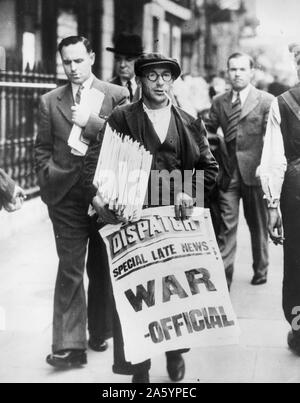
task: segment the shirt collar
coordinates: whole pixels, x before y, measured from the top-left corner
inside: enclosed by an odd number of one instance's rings
[[[135,83],[135,76],[134,76],[129,80],[124,79],[126,80],[120,78],[120,79],[122,86],[126,86],[128,82],[129,81],[130,81],[132,85],[135,85],[136,81]]]
[[[146,106],[144,102],[143,103],[143,107],[145,112],[148,113],[152,114],[159,113],[167,113],[171,110],[172,104],[169,100],[168,106],[158,109],[150,109]]]
[[[93,83],[95,77],[94,74],[90,74],[92,75],[82,84],[84,90],[86,89],[90,89],[92,87],[92,83]],[[73,94],[77,92],[80,86],[80,85],[72,83],[71,82],[73,93]]]
[[[250,83],[248,86],[239,92],[241,100],[241,103],[244,104],[249,94],[252,87],[252,86]],[[233,95],[232,100],[234,101],[237,97],[238,92],[234,90],[233,91]]]

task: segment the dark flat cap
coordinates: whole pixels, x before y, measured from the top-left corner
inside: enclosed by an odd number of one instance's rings
[[[159,53],[145,53],[138,58],[135,63],[135,75],[139,77],[142,73],[144,69],[151,67],[167,66],[171,71],[175,79],[177,79],[181,74],[181,69],[179,64],[177,60],[175,59],[170,58],[166,57]]]
[[[135,34],[127,33],[121,33],[116,39],[114,48],[108,47],[105,49],[107,50],[114,53],[135,57],[139,56],[143,53],[143,49],[142,40],[140,36]]]

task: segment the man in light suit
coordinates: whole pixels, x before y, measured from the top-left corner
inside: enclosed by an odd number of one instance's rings
[[[250,56],[240,53],[235,53],[228,58],[228,73],[230,82],[233,90],[214,98],[206,128],[211,132],[215,134],[220,126],[225,136],[219,145],[219,152],[223,158],[219,158],[220,170],[218,181],[218,200],[221,217],[220,231],[217,235],[219,245],[225,266],[228,285],[230,287],[232,282],[237,241],[237,232],[239,216],[239,207],[240,199],[243,200],[244,213],[251,234],[254,276],[251,282],[253,286],[266,283],[268,266],[268,245],[267,212],[259,180],[256,176],[256,171],[260,161],[268,116],[273,96],[263,91],[258,90],[251,85],[254,69],[254,62]]]
[[[116,105],[125,104],[129,98],[127,89],[105,83],[97,79],[92,73],[95,56],[87,39],[75,36],[64,39],[59,46],[65,72],[69,80],[68,84],[52,91],[42,97],[40,108],[40,125],[35,147],[37,172],[43,201],[47,204],[54,231],[59,262],[54,301],[53,334],[52,354],[47,357],[47,362],[53,366],[63,368],[86,364],[86,305],[83,278],[87,245],[89,239],[89,251],[98,253],[102,245],[93,221],[88,215],[88,206],[80,181],[83,166],[84,156],[68,145],[69,135],[74,124],[81,129],[80,139],[85,143],[95,140],[107,117]],[[98,90],[102,94],[103,100],[99,113],[92,112],[87,101],[91,95],[92,90]],[[98,261],[98,257],[89,255],[87,264],[88,274],[98,269],[104,271],[102,267],[91,267]],[[108,290],[103,287],[103,310],[105,311],[106,294]],[[105,339],[105,326],[101,326],[102,335],[96,335]],[[94,337],[90,327],[90,337]],[[92,280],[89,285],[94,287]],[[104,285],[109,283],[104,279]],[[101,321],[101,316],[95,320]],[[103,261],[104,266],[108,263]]]

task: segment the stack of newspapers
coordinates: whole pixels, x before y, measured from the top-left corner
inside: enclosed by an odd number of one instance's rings
[[[129,221],[139,219],[142,213],[142,209],[146,194],[152,162],[152,155],[138,142],[113,130],[107,125],[105,132],[93,184],[98,189],[98,193],[107,205],[109,209],[113,211],[119,216]]]

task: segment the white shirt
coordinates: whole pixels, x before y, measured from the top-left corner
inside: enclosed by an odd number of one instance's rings
[[[170,101],[168,105],[168,106],[163,108],[154,110],[147,108],[147,107],[143,102],[143,107],[153,125],[156,132],[162,144],[166,139],[171,119],[171,107],[172,105]]]
[[[276,98],[271,105],[264,143],[261,162],[258,172],[261,180],[263,190],[266,198],[270,201],[272,201],[280,198],[281,191],[285,173],[287,167],[287,163],[285,155],[283,139],[280,124],[281,126],[281,118],[278,101]]]
[[[94,82],[95,77],[92,73],[91,76],[82,84],[83,88],[81,92],[81,103],[85,104],[88,96],[88,93],[92,86],[93,80]],[[80,86],[80,85],[72,83],[71,82],[74,102],[75,102],[76,96],[77,93]]]
[[[244,105],[252,87],[252,86],[250,83],[248,86],[239,92],[241,101],[241,105],[243,106]],[[236,101],[238,92],[234,90],[233,91],[232,103],[234,103]]]
[[[132,91],[133,96],[135,94],[137,89],[137,86],[136,81],[134,76],[132,79],[128,80],[124,80],[121,79],[122,86],[127,87],[127,84],[129,80],[131,83]]]

